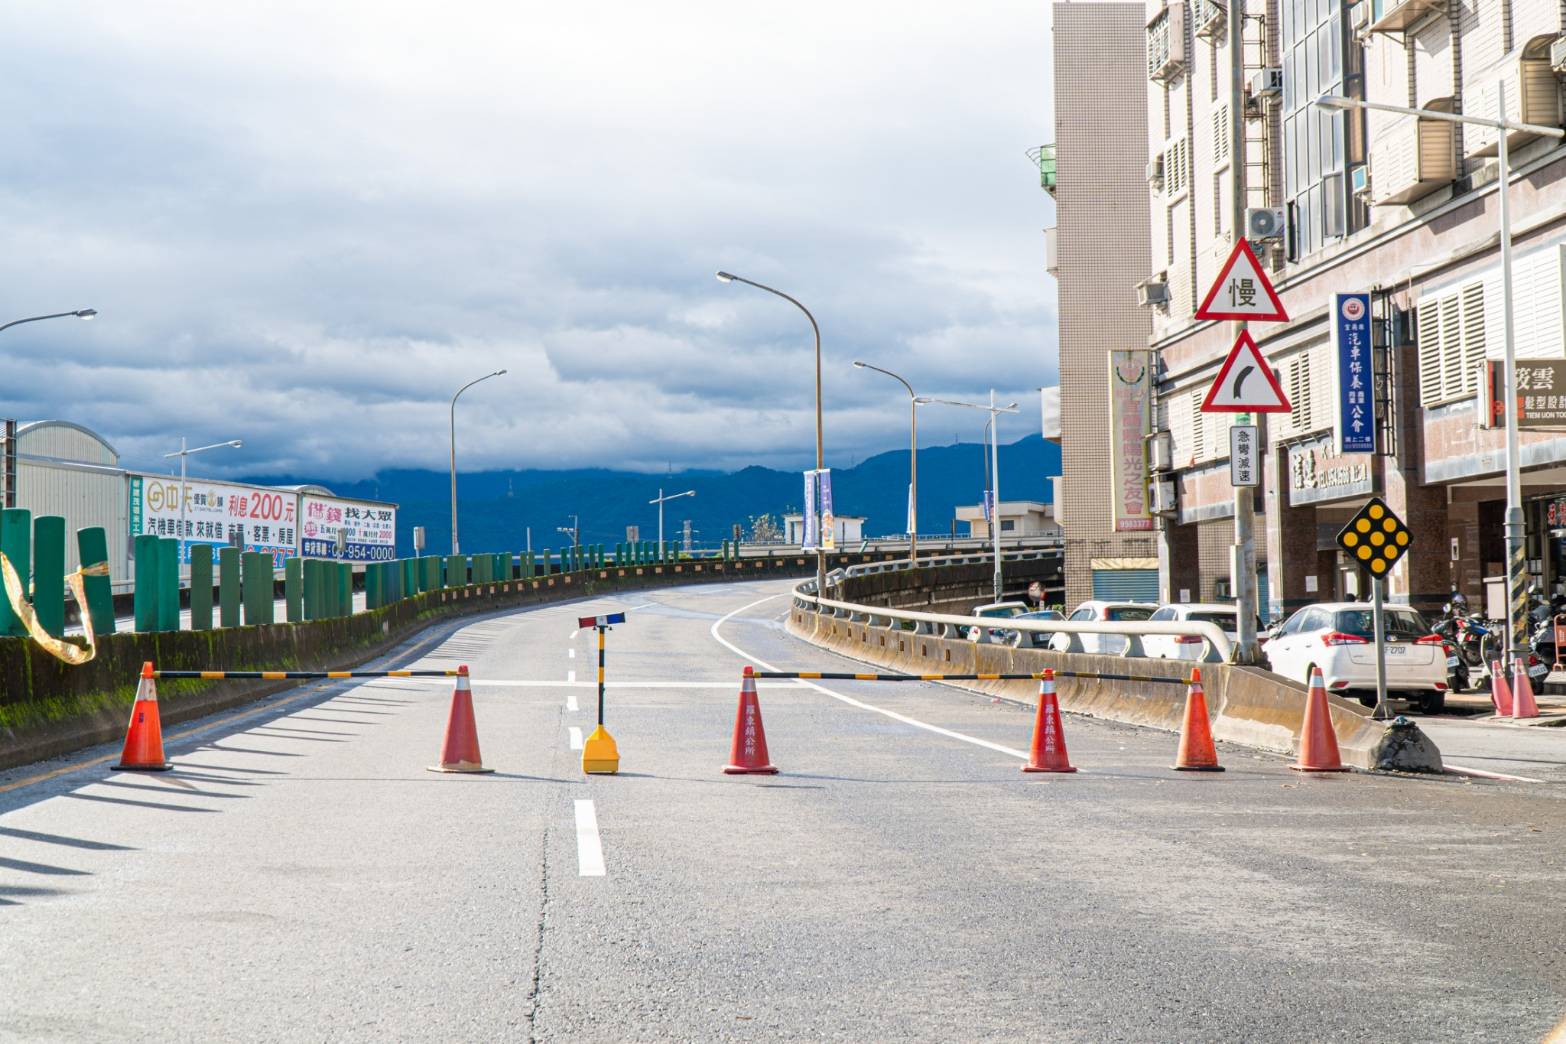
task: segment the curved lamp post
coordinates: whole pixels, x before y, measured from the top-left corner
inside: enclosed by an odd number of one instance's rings
[[[725,283],[739,282],[773,294],[793,304],[804,314],[811,324],[815,341],[815,408],[816,470],[824,469],[823,427],[822,412],[822,371],[821,338],[818,324],[808,309],[799,301],[786,293],[761,283],[720,270],[715,274],[718,280]],[[825,597],[825,554],[818,539],[817,558],[817,595]]]
[[[459,554],[457,494],[457,478],[455,448],[455,409],[458,398],[469,388],[488,379],[506,374],[507,369],[501,369],[478,378],[461,387],[452,397],[450,404],[450,444],[451,520],[452,525],[451,554]]]
[[[872,370],[888,376],[900,382],[906,390],[910,398],[910,488],[907,524],[909,531],[910,550],[909,559],[911,568],[917,566],[917,407],[921,403],[908,381],[894,372],[860,361],[854,361],[853,365],[857,368]]]
[[[186,505],[188,498],[188,491],[186,486],[187,460],[188,456],[220,448],[242,448],[242,440],[233,440],[187,449],[186,440],[182,435],[181,442],[181,449],[164,455],[165,459],[176,456],[180,458],[180,509],[179,532],[179,562],[182,569],[187,567]]]
[[[991,451],[991,482],[994,505],[989,522],[991,531],[994,563],[993,583],[994,601],[1001,602],[1003,581],[1000,539],[1000,499],[998,477],[998,414],[1018,412],[1018,404],[1014,402],[1005,406],[996,406],[994,389],[991,388],[989,405],[950,400],[921,397],[915,400],[920,404],[933,403],[987,411],[990,415]]]
[[[658,536],[659,560],[663,561],[666,557],[664,535],[664,504],[669,501],[683,497],[695,495],[695,490],[690,490],[665,496],[661,487],[658,492],[658,497],[648,503],[658,505]]]

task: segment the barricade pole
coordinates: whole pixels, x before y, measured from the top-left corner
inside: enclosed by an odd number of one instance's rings
[[[441,670],[325,671],[219,670],[154,670],[150,676],[157,679],[189,679],[212,680],[239,679],[292,680],[371,678],[443,677],[456,677],[461,671],[454,669]]]

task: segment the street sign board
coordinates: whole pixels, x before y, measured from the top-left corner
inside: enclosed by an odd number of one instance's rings
[[[1286,321],[1288,317],[1280,300],[1246,239],[1241,237],[1237,241],[1227,260],[1195,315],[1198,320]]]
[[[1263,357],[1258,347],[1247,331],[1242,331],[1219,371],[1201,407],[1201,412],[1289,412],[1291,406],[1272,370]]]
[[[1330,313],[1336,393],[1335,428],[1339,453],[1371,453],[1375,451],[1376,410],[1375,397],[1371,394],[1373,369],[1370,324],[1370,295],[1366,293],[1338,293],[1332,295]]]
[[[819,546],[819,520],[817,512],[817,484],[819,473],[815,470],[807,470],[803,472],[804,478],[804,492],[801,545],[803,551],[817,550]]]
[[[1411,543],[1411,533],[1399,517],[1378,497],[1372,497],[1338,534],[1337,542],[1355,562],[1365,567],[1377,578],[1384,576],[1392,569],[1406,552]]]
[[[1230,462],[1231,484],[1237,487],[1256,487],[1260,481],[1260,470],[1258,466],[1259,427],[1255,425],[1236,425],[1230,428]]]
[[[1519,359],[1516,363],[1517,385],[1517,419],[1520,428],[1566,428],[1566,359]],[[1481,421],[1483,427],[1500,428],[1505,426],[1505,394],[1504,363],[1500,360],[1486,360],[1481,392],[1484,398]]]

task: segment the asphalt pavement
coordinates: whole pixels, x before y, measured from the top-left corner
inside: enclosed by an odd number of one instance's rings
[[[1125,1040],[1539,1040],[1566,1014],[1561,787],[1475,780],[1293,774],[1283,758],[1221,745],[1225,774],[1173,773],[1173,735],[1068,715],[1064,729],[1077,775],[1021,774],[1032,721],[1027,710],[935,684],[762,682],[761,704],[776,777],[724,777],[742,665],[845,670],[852,663],[799,642],[782,630],[788,582],[692,587],[513,612],[438,628],[386,659],[386,666],[470,666],[487,776],[431,774],[447,714],[449,682],[402,679],[310,685],[247,710],[171,730],[172,774],[112,774],[110,747],[0,775],[0,1040]],[[622,608],[630,619],[609,633],[607,725],[621,749],[621,775],[584,778],[575,746],[594,723],[595,639],[574,618]]]

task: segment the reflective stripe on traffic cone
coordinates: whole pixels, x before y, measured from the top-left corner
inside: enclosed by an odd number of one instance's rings
[[[747,665],[744,669],[736,716],[729,763],[723,767],[724,774],[775,774],[779,771],[770,762],[755,683],[753,667]]]
[[[149,661],[144,663],[138,684],[127,734],[120,761],[112,769],[136,771],[166,771],[174,767],[165,760],[155,680],[153,676],[153,664]]]
[[[452,698],[439,764],[428,768],[429,771],[453,773],[486,773],[494,770],[482,766],[467,665],[458,667],[458,674]]]
[[[1349,770],[1342,764],[1322,675],[1319,668],[1312,668],[1297,761],[1290,766],[1293,770],[1308,772],[1345,772]]]
[[[1517,657],[1514,671],[1512,693],[1513,698],[1512,715],[1514,719],[1536,718],[1540,715],[1526,668],[1521,659]]]
[[[1022,772],[1074,773],[1078,770],[1070,764],[1063,732],[1063,726],[1055,689],[1053,669],[1045,669],[1041,681],[1029,759]]]
[[[1511,716],[1513,712],[1513,695],[1499,660],[1492,662],[1491,670],[1492,690],[1492,703],[1498,716]]]
[[[1175,770],[1190,771],[1222,772],[1224,768],[1219,764],[1211,730],[1199,668],[1193,668],[1185,709],[1182,731],[1175,766]]]

